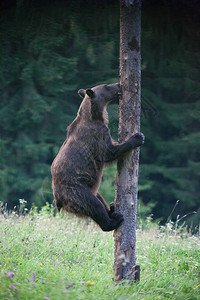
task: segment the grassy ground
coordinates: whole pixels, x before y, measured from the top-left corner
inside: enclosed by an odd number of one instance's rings
[[[138,230],[137,237],[137,262],[141,267],[141,279],[139,283],[119,285],[114,285],[113,278],[113,251],[114,247],[112,233],[103,233],[93,222],[89,223],[70,216],[52,216],[44,209],[42,213],[18,217],[14,214],[9,216],[0,214],[0,299],[56,299],[60,300],[69,299],[119,299],[176,299],[180,300],[187,299],[200,299],[200,245],[198,237],[190,236],[185,233],[174,230],[171,223],[160,231],[150,224],[146,230]]]

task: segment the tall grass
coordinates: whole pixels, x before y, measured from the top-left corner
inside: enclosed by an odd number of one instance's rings
[[[47,206],[39,213],[33,211],[25,215],[13,213],[8,215],[2,211],[0,215],[0,299],[59,299],[110,299],[189,299],[194,300],[200,299],[200,242],[198,236],[191,236],[182,229],[174,228],[173,223],[168,223],[164,228],[159,228],[150,222],[145,230],[137,230],[137,262],[141,267],[141,278],[140,282],[132,284],[127,283],[115,285],[113,279],[114,246],[112,233],[103,233],[93,222],[78,219],[68,215],[54,215],[53,211]]]

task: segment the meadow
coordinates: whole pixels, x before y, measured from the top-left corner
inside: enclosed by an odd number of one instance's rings
[[[141,220],[137,235],[137,262],[141,267],[141,277],[140,282],[130,284],[126,282],[116,285],[113,279],[114,245],[112,232],[108,233],[103,232],[92,222],[88,220],[81,220],[65,214],[55,214],[53,209],[47,205],[38,213],[36,209],[24,214],[18,214],[14,212],[9,214],[2,210],[0,214],[0,299],[40,299],[52,300],[77,299],[116,299],[120,300],[127,299],[189,299],[194,300],[200,299],[200,243],[199,236],[190,235],[183,227],[177,227],[171,222],[161,227],[147,220],[147,224],[143,227]]]

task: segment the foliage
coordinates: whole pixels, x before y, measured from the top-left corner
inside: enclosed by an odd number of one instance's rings
[[[67,6],[63,4],[54,10],[51,6],[47,7],[43,3],[38,8],[36,4],[34,15],[31,10],[27,13],[26,6],[21,6],[17,13],[13,10],[4,12],[2,27],[4,33],[1,37],[2,46],[0,56],[0,82],[2,96],[0,109],[1,125],[1,176],[0,185],[3,191],[1,200],[7,203],[10,208],[17,204],[17,199],[21,197],[27,199],[30,208],[33,203],[41,207],[46,201],[52,201],[50,165],[65,137],[66,128],[75,116],[80,100],[74,91],[103,79],[110,80],[117,75],[117,67],[113,68],[113,59],[118,39],[112,37],[116,35],[115,24],[115,18],[108,12],[107,21],[104,26],[108,26],[109,36],[106,31],[97,41],[92,38],[94,33],[86,21],[88,13],[78,21],[80,12],[69,5],[70,11],[66,10]],[[101,28],[95,27],[96,36]],[[98,58],[98,67],[94,60]],[[101,13],[105,12],[103,7]]]
[[[149,222],[146,229],[137,231],[137,262],[141,267],[141,281],[131,285],[127,283],[114,285],[113,278],[113,262],[114,258],[112,233],[104,233],[93,223],[87,220],[81,220],[71,216],[58,214],[54,217],[54,208],[48,205],[38,213],[35,209],[28,214],[22,215],[15,212],[7,214],[5,210],[0,213],[0,225],[1,229],[0,244],[0,299],[60,299],[150,299],[190,299],[194,300],[199,298],[200,281],[199,272],[199,238],[187,234],[183,228],[175,228],[171,222],[160,229]]]
[[[140,185],[151,183],[151,190],[140,192],[145,203],[152,200],[156,202],[156,209],[160,216],[168,216],[177,199],[181,200],[178,209],[180,214],[188,213],[199,208],[199,156],[200,146],[199,142],[200,120],[200,104],[199,99],[200,85],[198,80],[199,74],[198,64],[200,47],[198,41],[194,39],[196,32],[192,30],[198,23],[195,15],[184,14],[185,8],[182,6],[167,14],[168,8],[162,6],[160,13],[164,13],[165,17],[161,19],[159,15],[155,15],[154,22],[149,22],[152,15],[147,16],[144,20],[143,25],[143,92],[143,97],[149,101],[156,112],[155,118],[143,119],[142,124],[143,130],[146,135],[146,146],[141,150],[142,170]],[[188,25],[182,27],[180,23]],[[159,21],[159,30],[157,25]],[[151,56],[153,51],[155,55]],[[149,148],[148,143],[152,145]]]
[[[1,200],[11,208],[19,204],[18,199],[26,199],[29,209],[33,204],[41,208],[47,201],[52,203],[50,166],[66,135],[66,128],[74,118],[81,100],[75,92],[80,88],[85,88],[104,82],[112,83],[118,80],[119,16],[118,4],[113,1],[79,1],[74,6],[74,1],[59,1],[59,5],[54,1],[16,1],[16,5],[8,5],[1,10],[0,87],[1,96],[0,107],[0,180]],[[139,198],[147,209],[142,215],[153,213],[155,218],[162,218],[166,220],[176,200],[180,199],[179,214],[183,215],[195,210],[199,211],[199,192],[200,173],[199,156],[200,106],[198,97],[200,89],[198,64],[200,47],[196,29],[199,25],[197,15],[192,11],[185,11],[184,6],[173,4],[173,10],[167,6],[168,1],[162,1],[162,5],[145,3],[143,10],[142,25],[142,110],[141,131],[146,135],[146,142],[141,151],[139,185]],[[108,202],[113,201],[115,174],[114,168],[105,170],[101,191]],[[116,103],[109,106],[110,118],[110,126],[113,137],[117,140],[118,109]]]

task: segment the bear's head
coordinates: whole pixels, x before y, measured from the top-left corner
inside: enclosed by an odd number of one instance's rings
[[[117,99],[121,93],[121,88],[119,83],[116,83],[107,85],[105,84],[99,85],[95,87],[86,89],[87,90],[81,89],[77,93],[84,99],[81,105],[80,109],[83,110],[89,109],[90,110],[92,119],[97,119],[102,121],[106,121],[107,117],[107,113],[106,109],[109,102]]]
[[[81,89],[78,92],[78,93],[83,99],[86,95],[87,96],[94,102],[96,102],[98,103],[102,106],[104,106],[109,102],[116,99],[121,92],[120,84],[119,83],[116,83],[108,85],[105,84],[99,85],[95,87],[86,89],[87,90]]]

